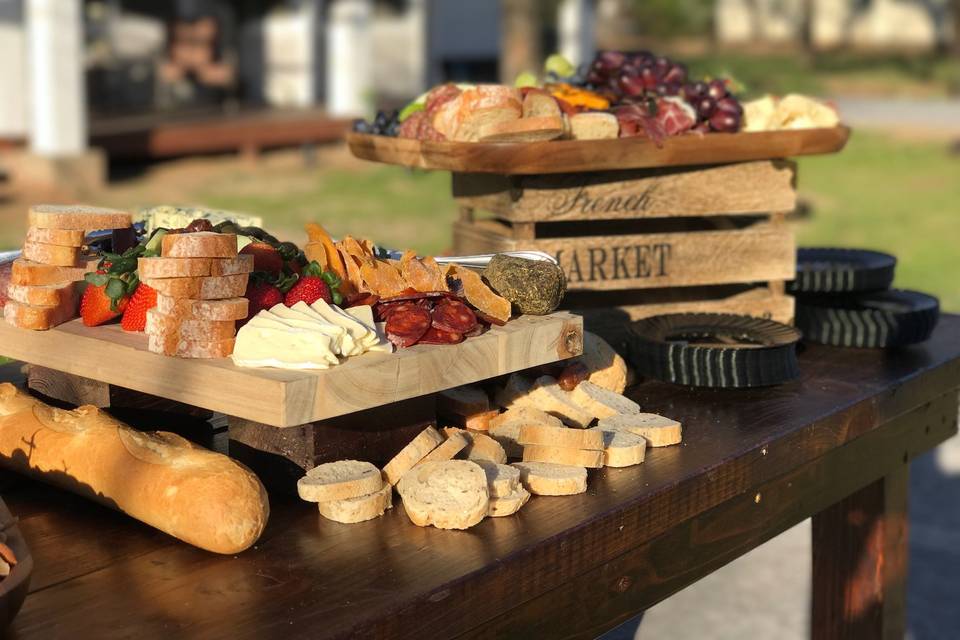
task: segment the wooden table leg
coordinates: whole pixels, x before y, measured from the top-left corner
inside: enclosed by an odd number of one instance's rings
[[[906,580],[908,560],[908,514],[907,509],[909,466],[905,463],[901,468],[867,486],[814,516],[812,530],[813,552],[813,582],[811,632],[815,640],[840,638],[903,639],[906,631]]]

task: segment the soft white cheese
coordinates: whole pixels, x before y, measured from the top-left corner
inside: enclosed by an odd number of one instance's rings
[[[341,327],[345,328],[356,344],[356,349],[345,355],[359,355],[363,353],[365,349],[363,345],[366,337],[370,331],[354,318],[345,314],[338,312],[323,300],[319,299],[310,306],[315,311],[325,320]]]
[[[268,318],[262,317],[258,314],[238,331],[232,359],[237,366],[254,367],[269,367],[299,369],[325,369],[340,362],[331,349],[331,337],[319,332],[294,328]]]
[[[331,347],[335,353],[343,355],[345,351],[350,352],[353,348],[353,340],[345,329],[327,322],[321,319],[308,316],[293,310],[282,304],[277,304],[268,311],[263,313],[266,317],[277,320],[285,324],[296,328],[319,331],[331,337]],[[343,344],[346,339],[346,346]]]
[[[331,307],[335,310],[348,315],[363,325],[369,331],[363,342],[364,346],[368,348],[372,347],[380,342],[380,337],[376,332],[372,306],[367,305],[363,305],[345,309],[341,309],[335,306]]]

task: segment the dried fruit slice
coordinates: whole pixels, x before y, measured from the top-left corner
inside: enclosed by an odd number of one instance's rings
[[[482,314],[498,324],[506,323],[511,315],[511,303],[492,291],[490,287],[484,283],[479,273],[457,265],[451,265],[447,272],[447,281],[451,286],[451,291],[463,297]]]

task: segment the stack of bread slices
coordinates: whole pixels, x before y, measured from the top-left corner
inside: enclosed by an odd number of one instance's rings
[[[449,529],[466,529],[487,518],[516,514],[532,495],[551,496],[571,495],[586,492],[589,468],[633,466],[644,461],[646,448],[680,443],[682,426],[675,420],[642,411],[636,403],[622,395],[627,379],[626,364],[604,341],[589,333],[584,342],[591,350],[579,359],[586,376],[567,391],[552,376],[514,373],[490,392],[479,385],[469,385],[442,392],[436,397],[440,421],[457,425],[438,430],[428,426],[382,468],[384,482],[397,487],[407,515],[414,524]],[[382,515],[386,507],[368,510],[369,518]]]
[[[8,323],[21,328],[36,330],[47,330],[76,317],[78,309],[78,283],[84,279],[85,274],[96,270],[98,258],[84,254],[86,233],[93,231],[129,228],[133,221],[129,212],[78,205],[36,205],[30,208],[28,215],[29,225],[21,256],[12,264],[10,282],[7,292],[8,301],[4,308],[4,317]]]
[[[238,255],[236,235],[210,232],[168,234],[162,238],[161,257],[139,258],[138,271],[142,282],[157,291],[157,306],[148,311],[145,331],[148,336],[148,349],[155,353],[186,358],[227,358],[233,352],[236,333],[236,321],[247,317],[249,301],[244,297],[249,276],[253,269],[253,255]]]

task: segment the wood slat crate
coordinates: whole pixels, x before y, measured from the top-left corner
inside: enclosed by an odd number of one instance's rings
[[[795,235],[783,218],[796,207],[796,164],[782,159],[708,166],[544,175],[453,174],[453,193],[462,211],[454,227],[454,250],[458,255],[534,248],[555,256],[567,275],[569,292],[563,306],[584,312],[586,326],[618,342],[626,321],[660,313],[687,311],[721,311],[772,318],[789,323],[793,318],[793,299],[784,294],[784,283],[795,275]]]

